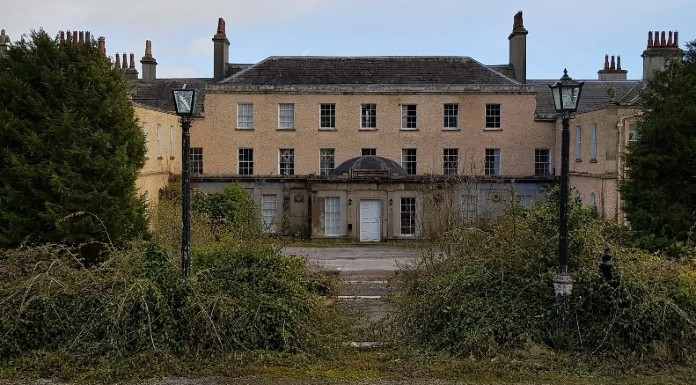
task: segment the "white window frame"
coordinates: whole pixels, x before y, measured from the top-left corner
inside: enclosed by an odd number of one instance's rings
[[[408,175],[417,175],[417,148],[402,148],[402,160],[401,162],[402,166],[406,171]]]
[[[163,154],[162,132],[162,126],[159,122],[157,125],[157,152],[158,158],[162,158]]]
[[[325,236],[336,237],[341,235],[341,202],[340,197],[325,197],[324,202],[325,202],[324,215],[324,232]]]
[[[443,175],[457,175],[459,167],[459,153],[458,148],[443,148]]]
[[[320,103],[320,130],[336,130],[336,103]]]
[[[638,141],[640,137],[640,133],[638,131],[639,127],[637,122],[632,122],[634,123],[629,123],[628,128],[629,126],[628,133],[628,142],[631,142]]]
[[[361,105],[361,124],[360,126],[362,130],[373,130],[377,129],[377,105],[373,103],[365,103]]]
[[[401,104],[401,130],[418,130],[418,104]]]
[[[459,104],[455,103],[446,103],[443,107],[443,130],[458,130],[460,122],[460,111]],[[451,124],[454,123],[454,125]]]
[[[280,176],[286,175],[288,176],[295,175],[295,152],[293,148],[283,148],[279,150],[278,168]]]
[[[551,150],[546,148],[536,148],[534,156],[534,175],[551,175],[552,171]],[[546,157],[546,161],[541,159],[542,155]],[[542,170],[542,172],[539,171]]]
[[[485,117],[484,124],[485,130],[493,130],[493,131],[502,129],[502,108],[501,104],[497,103],[487,103],[485,106]]]
[[[500,148],[485,148],[484,167],[484,174],[487,176],[500,176],[502,172],[502,152]]]
[[[277,227],[276,223],[277,215],[277,197],[279,197],[275,194],[262,194],[261,199],[261,208],[263,231],[267,233],[274,234],[277,232]]]
[[[417,218],[417,214],[416,197],[400,197],[400,235],[402,236],[411,237],[416,236],[417,232],[416,225]]]
[[[361,148],[361,156],[370,156],[368,155],[376,156],[377,152],[377,149],[375,148]]]
[[[575,149],[576,161],[582,161],[582,127],[577,125],[576,130],[576,138]]]
[[[254,129],[254,112],[253,103],[237,103],[237,129]]]
[[[254,175],[254,148],[238,148],[238,175]]]
[[[335,167],[335,148],[322,148],[319,153],[320,161],[319,170],[320,168],[320,175],[328,175]]]
[[[175,156],[175,149],[174,151],[175,143],[175,129],[173,125],[170,125],[169,132],[169,155],[172,160]]]
[[[191,147],[189,151],[189,166],[190,174],[194,175],[198,174],[199,175],[203,175],[204,170],[203,165],[204,165],[203,160],[203,147]]]
[[[589,205],[596,207],[596,194],[593,192],[591,192],[589,196],[589,197],[588,201]]]
[[[295,130],[295,103],[278,103],[278,130]]]
[[[461,195],[460,208],[461,216],[464,223],[473,223],[476,221],[478,213],[478,196],[471,194]]]
[[[597,138],[598,132],[597,125],[593,124],[591,128],[591,134],[590,155],[590,161],[592,162],[596,162],[597,160],[598,146],[597,140],[599,139]]]

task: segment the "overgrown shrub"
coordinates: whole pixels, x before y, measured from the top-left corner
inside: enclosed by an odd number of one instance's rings
[[[569,271],[575,282],[567,313],[559,312],[556,306],[552,282],[557,270],[558,224],[557,200],[528,210],[511,207],[490,230],[460,229],[443,234],[435,248],[418,263],[404,270],[399,283],[405,290],[394,298],[398,308],[393,329],[400,331],[398,337],[408,342],[460,356],[488,356],[541,345],[552,349],[618,359],[647,357],[663,361],[692,359],[696,351],[696,270],[690,263],[670,261],[615,243],[622,239],[615,226],[595,220],[594,208],[582,208],[577,201],[570,204]],[[614,254],[615,265],[614,280],[606,283],[598,273],[600,254],[607,244]]]
[[[192,274],[187,281],[181,278],[178,256],[171,259],[164,249],[156,245],[135,246],[125,251],[113,251],[106,263],[87,269],[68,247],[52,245],[2,251],[0,265],[0,357],[20,356],[39,351],[56,352],[77,357],[128,356],[144,352],[158,352],[196,357],[245,350],[266,350],[315,352],[326,346],[332,333],[329,314],[319,301],[319,297],[308,290],[308,278],[302,260],[283,257],[270,247],[249,242],[249,246],[236,242],[224,240],[218,246],[193,251]]]

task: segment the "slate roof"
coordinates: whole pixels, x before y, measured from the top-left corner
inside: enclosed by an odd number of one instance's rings
[[[270,57],[226,79],[221,83],[229,85],[264,85],[277,86],[300,85],[419,85],[423,86],[444,85],[520,85],[516,81],[468,57],[400,57]]]
[[[134,80],[128,81],[129,93],[133,101],[140,104],[164,111],[174,111],[174,106],[172,90],[177,89],[181,89],[185,84],[187,89],[194,89],[198,90],[196,102],[196,115],[204,114],[203,105],[204,105],[205,91],[207,85],[213,83],[213,79],[203,78],[182,78],[180,79],[157,79],[151,82],[147,82],[140,80]]]
[[[615,103],[620,105],[637,106],[641,104],[640,95],[645,83],[641,80],[624,80],[620,81],[594,80],[584,80],[584,84],[578,108],[579,113],[594,111],[605,107],[611,103]],[[553,84],[559,80],[555,79],[536,79],[534,80],[528,80],[527,84],[533,86],[536,91],[536,117],[539,119],[551,119],[555,120],[557,116],[555,110],[549,85]],[[614,98],[610,96],[610,89],[614,90]]]

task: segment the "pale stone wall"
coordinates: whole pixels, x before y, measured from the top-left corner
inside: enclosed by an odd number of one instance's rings
[[[621,198],[618,190],[619,182],[625,175],[623,163],[623,158],[628,140],[629,125],[636,122],[641,113],[640,109],[632,107],[621,107],[609,105],[605,108],[577,115],[570,121],[570,187],[579,193],[584,204],[590,204],[590,194],[595,195],[599,218],[625,224],[625,219],[621,209]],[[597,128],[596,143],[596,157],[592,160],[591,151],[592,140],[591,135],[593,125]],[[581,157],[577,158],[577,128],[581,126]],[[555,153],[560,154],[561,136],[561,125],[559,120],[557,124],[557,139],[558,147]],[[560,173],[560,155],[556,159],[557,174]]]
[[[168,184],[171,175],[181,173],[181,130],[177,115],[157,110],[137,104],[134,104],[135,116],[141,129],[147,126],[145,163],[136,181],[136,187],[139,194],[147,197],[151,206],[156,205],[159,199],[159,191]]]
[[[417,174],[443,174],[443,148],[459,148],[460,173],[482,175],[485,148],[501,148],[502,176],[529,176],[534,174],[534,149],[539,148],[555,148],[555,139],[552,124],[533,121],[536,105],[534,93],[418,94],[404,94],[372,93],[358,94],[216,93],[208,92],[205,102],[206,120],[195,122],[192,131],[192,147],[203,147],[205,176],[225,176],[238,175],[238,148],[254,148],[254,174],[263,176],[278,175],[278,152],[280,148],[295,148],[295,175],[319,174],[319,149],[332,148],[336,151],[335,165],[361,154],[361,148],[376,148],[378,156],[386,157],[401,164],[402,148],[417,148]],[[278,103],[295,103],[295,130],[278,130],[278,107]],[[237,129],[237,103],[254,103],[254,130]],[[443,107],[444,103],[458,103],[460,110],[460,126],[458,130],[443,129]],[[485,130],[485,103],[501,104],[502,130]],[[416,104],[418,109],[418,130],[401,130],[401,104]],[[334,103],[336,107],[336,130],[320,129],[320,107],[321,103]],[[360,129],[362,103],[377,104],[377,130]]]

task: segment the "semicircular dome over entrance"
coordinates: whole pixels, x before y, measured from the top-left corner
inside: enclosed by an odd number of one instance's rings
[[[402,166],[395,162],[387,158],[371,155],[364,155],[364,156],[352,158],[343,162],[329,173],[333,176],[340,176],[345,175],[353,177],[384,177],[407,176],[408,174]]]

